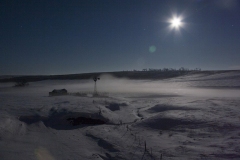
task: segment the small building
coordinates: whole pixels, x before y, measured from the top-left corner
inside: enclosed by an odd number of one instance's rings
[[[54,96],[67,95],[68,93],[66,89],[55,89],[51,92],[49,92],[49,96]]]

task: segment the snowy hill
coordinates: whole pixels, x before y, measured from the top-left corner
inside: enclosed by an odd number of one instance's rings
[[[24,80],[25,81],[32,82],[46,80],[76,80],[91,79],[94,77],[98,77],[102,75],[109,75],[113,76],[117,78],[140,79],[138,80],[145,79],[162,79],[171,78],[179,76],[189,74],[196,73],[199,71],[166,71],[168,72],[162,71],[122,71],[118,72],[108,72],[88,73],[77,74],[61,75],[40,75],[12,76],[5,76],[2,78],[0,78],[0,82],[15,82]]]
[[[118,78],[108,75],[101,75],[101,80],[97,81],[98,96],[91,96],[94,89],[94,83],[92,79],[56,80],[58,79],[31,82],[25,87],[13,87],[12,83],[0,83],[0,159],[7,160],[18,159],[23,160],[30,159],[35,160],[96,159],[102,160],[113,159],[163,159],[172,159],[176,160],[195,159],[240,159],[240,89],[240,71],[226,71],[224,72],[203,72],[187,74],[159,79],[144,79],[133,80]],[[66,88],[70,95],[58,96],[48,96],[49,91]]]

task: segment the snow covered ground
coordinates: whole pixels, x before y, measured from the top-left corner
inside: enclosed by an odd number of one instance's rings
[[[240,71],[222,73],[208,74],[194,74],[163,80],[138,80],[116,79],[108,75],[103,76],[97,83],[98,90],[104,96],[92,97],[90,93],[93,89],[95,83],[91,80],[55,80],[32,82],[26,87],[11,87],[15,84],[7,83],[0,84],[0,160],[31,160],[68,160],[90,159],[94,160],[121,159],[160,159],[164,160],[172,159],[176,160],[187,159],[240,159]],[[61,89],[66,88],[71,95],[49,97],[47,93],[55,89]],[[79,96],[73,94],[77,92],[86,93]]]

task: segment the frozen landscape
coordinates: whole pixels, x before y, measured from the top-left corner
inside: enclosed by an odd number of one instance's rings
[[[101,79],[97,83],[98,96],[92,96],[94,85],[94,80],[49,80],[30,82],[28,87],[13,87],[15,83],[0,83],[0,160],[78,160],[82,159],[103,160],[125,159],[138,160],[144,159],[151,160],[184,160],[189,159],[193,160],[230,159],[240,159],[240,71],[223,72],[209,73],[203,72],[159,80],[132,80],[121,78],[115,78],[109,75],[100,75]],[[61,96],[49,96],[49,92],[55,89],[62,89],[66,88],[69,94]]]

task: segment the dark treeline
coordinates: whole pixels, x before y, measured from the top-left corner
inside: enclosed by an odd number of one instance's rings
[[[190,69],[182,67],[178,69],[172,68],[168,68],[156,69],[152,68],[146,69],[142,69],[142,71],[157,71],[162,72],[177,71],[201,71],[201,68]],[[135,71],[139,71],[137,70],[132,70]]]

